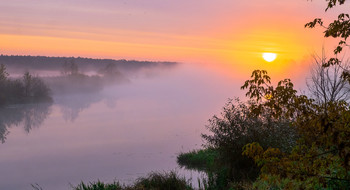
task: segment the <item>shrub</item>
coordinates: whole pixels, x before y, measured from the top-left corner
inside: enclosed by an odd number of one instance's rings
[[[295,131],[289,127],[291,121],[280,119],[275,119],[266,114],[262,114],[259,116],[255,116],[252,111],[250,103],[244,103],[236,99],[234,102],[230,99],[224,107],[221,116],[213,116],[213,118],[209,120],[209,125],[206,126],[212,134],[202,134],[203,138],[206,142],[205,146],[218,150],[219,157],[218,162],[221,168],[220,170],[227,170],[227,176],[229,180],[238,181],[245,179],[255,179],[258,175],[259,168],[255,166],[253,160],[242,155],[242,149],[247,143],[258,142],[264,147],[276,146],[287,151],[294,145],[297,137]]]

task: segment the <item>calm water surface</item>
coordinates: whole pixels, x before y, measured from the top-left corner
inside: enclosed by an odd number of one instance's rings
[[[99,180],[110,182],[116,179],[124,183],[130,183],[138,177],[143,176],[152,171],[162,171],[177,170],[182,174],[197,180],[198,173],[180,169],[176,163],[176,157],[178,153],[200,148],[202,143],[200,134],[206,132],[205,126],[212,115],[219,113],[227,99],[243,94],[239,90],[239,86],[243,81],[235,81],[231,78],[219,75],[208,69],[200,69],[195,66],[188,66],[182,65],[174,69],[160,72],[148,73],[132,79],[130,84],[106,87],[103,91],[94,93],[54,96],[54,104],[26,105],[14,105],[1,111],[0,122],[0,132],[3,142],[0,146],[1,151],[0,162],[1,173],[0,182],[0,189],[32,189],[31,184],[38,183],[42,188],[51,190],[70,189],[70,184],[76,185],[81,181],[94,181]]]

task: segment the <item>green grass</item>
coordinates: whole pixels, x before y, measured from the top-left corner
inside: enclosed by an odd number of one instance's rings
[[[252,185],[252,181],[247,180],[233,181],[228,176],[228,170],[227,166],[222,164],[220,159],[218,150],[214,149],[204,149],[200,150],[194,150],[187,153],[182,153],[177,156],[177,162],[179,165],[188,169],[196,170],[205,172],[207,174],[207,178],[202,179],[198,181],[199,189],[210,190],[220,190],[225,189],[229,190],[238,189],[251,189]]]
[[[177,163],[182,167],[186,167],[184,168],[189,169],[201,171],[207,171],[211,170],[216,167],[215,166],[215,162],[218,158],[218,152],[214,149],[204,149],[200,150],[194,150],[190,152],[186,153],[180,153],[177,157]]]

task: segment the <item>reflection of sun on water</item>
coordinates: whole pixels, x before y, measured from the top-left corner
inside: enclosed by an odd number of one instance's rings
[[[278,54],[272,53],[263,53],[262,56],[265,61],[270,62],[274,61],[276,59],[277,55]]]

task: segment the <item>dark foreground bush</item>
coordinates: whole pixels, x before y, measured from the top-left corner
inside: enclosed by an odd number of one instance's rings
[[[122,185],[118,182],[114,182],[110,184],[106,184],[100,181],[87,183],[82,182],[76,187],[72,188],[75,190],[193,190],[191,184],[183,177],[181,177],[175,172],[172,171],[168,173],[163,173],[155,172],[150,174],[146,177],[142,177],[137,179],[135,183],[129,186]]]

